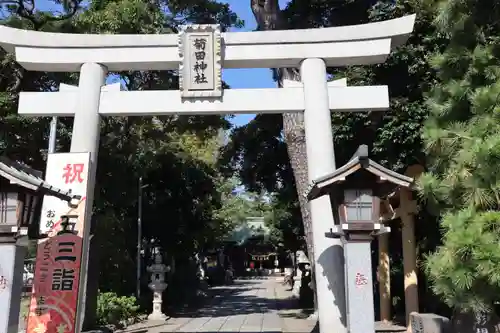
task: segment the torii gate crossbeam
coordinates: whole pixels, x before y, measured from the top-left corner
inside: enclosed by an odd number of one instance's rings
[[[179,91],[131,91],[101,92],[99,112],[100,116],[134,116],[189,115],[233,114],[303,112],[305,108],[303,88],[301,86],[294,88],[272,89],[235,89],[225,90],[222,100],[212,101],[183,101]],[[329,109],[335,112],[380,111],[387,110],[389,106],[388,86],[350,87],[342,87],[337,85],[328,88],[329,96]],[[78,90],[49,93],[41,92],[21,92],[19,103],[19,114],[30,116],[73,116],[76,108]]]

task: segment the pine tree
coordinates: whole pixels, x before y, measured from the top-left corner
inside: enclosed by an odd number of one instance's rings
[[[440,83],[433,88],[427,101],[431,113],[423,129],[423,138],[429,157],[428,172],[420,178],[421,194],[429,203],[440,209],[443,234],[443,245],[426,260],[426,270],[433,283],[434,292],[442,297],[445,302],[455,310],[460,312],[471,311],[475,312],[491,310],[495,302],[500,300],[500,90],[500,2],[493,0],[448,0],[440,2],[435,23],[441,33],[449,38],[449,43],[444,52],[434,55],[433,64],[437,70]]]

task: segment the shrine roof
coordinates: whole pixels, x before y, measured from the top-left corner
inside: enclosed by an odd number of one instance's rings
[[[375,162],[369,158],[368,149],[367,145],[360,145],[351,159],[344,165],[332,173],[317,179],[312,182],[306,194],[307,200],[313,200],[330,192],[331,188],[346,180],[347,177],[362,169],[374,175],[381,181],[385,181],[401,187],[410,188],[414,182],[414,178],[403,175],[389,169]]]
[[[48,184],[42,177],[42,172],[31,168],[21,163],[14,161],[0,155],[0,176],[6,178],[12,184],[37,192],[41,192],[44,194],[53,196],[69,202],[76,197],[68,191],[62,190]]]

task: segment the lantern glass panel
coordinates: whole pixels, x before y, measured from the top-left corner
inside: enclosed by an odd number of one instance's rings
[[[373,207],[372,194],[372,189],[357,189],[355,190],[346,190],[344,194],[344,200],[346,212],[346,221],[349,222],[363,221],[364,222],[368,221],[372,222],[372,211]]]
[[[10,192],[4,193],[0,192],[0,225],[8,225],[17,226],[18,222],[17,214],[18,202],[18,192]]]

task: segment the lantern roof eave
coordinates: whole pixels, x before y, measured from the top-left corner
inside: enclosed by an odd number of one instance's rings
[[[6,178],[12,184],[17,185],[35,192],[40,192],[46,195],[54,196],[66,201],[71,202],[71,200],[75,199],[75,196],[68,191],[57,188],[47,183],[42,177],[42,172],[31,168],[25,165],[15,161],[13,161],[3,156],[0,156],[0,176]]]
[[[400,187],[411,188],[414,183],[414,178],[403,175],[389,169],[375,162],[369,158],[368,149],[368,145],[360,145],[351,159],[343,166],[331,173],[315,180],[311,184],[306,194],[305,194],[308,200],[312,200],[327,194],[336,186],[341,182],[345,181],[347,177],[353,174],[357,171],[361,169],[365,170],[377,177],[382,181],[386,181]]]

